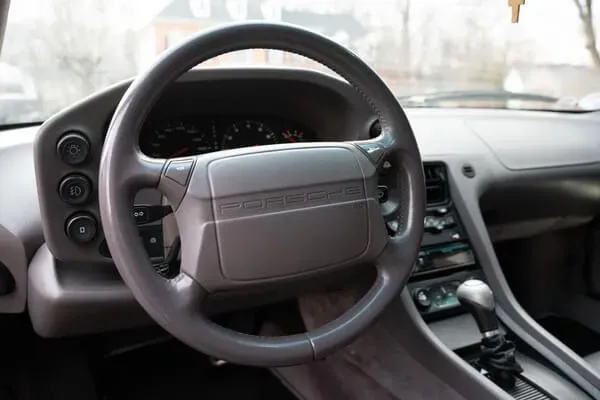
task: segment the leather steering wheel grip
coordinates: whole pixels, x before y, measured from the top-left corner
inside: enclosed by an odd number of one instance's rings
[[[349,50],[325,37],[299,27],[281,23],[248,22],[227,25],[199,33],[164,53],[150,68],[135,79],[122,98],[112,118],[102,152],[99,182],[99,197],[102,225],[116,267],[138,302],[161,326],[183,342],[202,352],[235,363],[260,366],[281,366],[299,364],[321,358],[346,345],[368,328],[403,287],[412,270],[422,237],[425,206],[425,187],[420,153],[410,125],[394,95],[376,73]],[[188,182],[181,185],[163,177],[172,160],[152,159],[140,153],[138,141],[143,122],[165,89],[186,71],[204,61],[228,52],[252,48],[268,48],[299,54],[324,64],[347,80],[364,98],[378,115],[382,128],[382,134],[375,139],[356,142],[275,145],[212,153],[184,159],[193,169]],[[377,279],[365,296],[342,316],[315,330],[294,336],[264,337],[241,334],[214,324],[200,312],[201,301],[209,292],[234,289],[257,283],[264,287],[320,273],[327,268],[336,271],[369,261],[378,266]],[[143,187],[156,187],[170,199],[177,198],[176,216],[182,239],[182,273],[174,279],[165,279],[154,273],[130,213],[135,192]],[[225,248],[238,238],[234,232],[261,229],[264,235],[278,228],[277,217],[311,230],[310,221],[329,221],[323,232],[340,233],[357,228],[359,248],[355,254],[332,238],[324,238],[322,243],[315,243],[315,253],[305,266],[295,260],[293,250],[288,255],[292,260],[278,268],[273,266],[258,271],[260,257],[269,250],[263,248],[258,252],[245,246],[241,260],[227,256]],[[220,215],[226,199],[237,198],[248,199],[249,193],[281,191],[283,198],[298,187],[315,189],[312,193],[325,193],[316,204],[285,205],[276,213],[264,209],[238,219],[236,215]],[[391,157],[398,172],[397,209],[395,214],[400,228],[394,237],[388,237],[376,196],[376,172],[384,156]],[[267,166],[295,175],[280,182],[280,188],[258,176],[253,182],[251,173]],[[218,180],[232,171],[246,171],[236,187],[218,185]],[[308,243],[311,234],[296,229],[297,243]],[[257,184],[255,188],[240,188],[249,182]],[[344,254],[327,254],[331,247]],[[306,174],[295,173],[306,164]],[[297,247],[298,256],[307,250]],[[338,221],[341,227],[336,229],[333,221]]]

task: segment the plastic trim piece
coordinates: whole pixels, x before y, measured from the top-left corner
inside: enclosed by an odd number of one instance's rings
[[[455,390],[466,398],[481,399],[512,399],[509,395],[478,372],[440,341],[427,326],[418,312],[408,291],[404,290],[399,299],[393,302],[388,312],[400,322],[395,324],[398,328],[394,335],[403,346],[416,360],[425,365],[435,374],[443,380]]]
[[[530,380],[558,399],[581,399],[590,398],[575,385],[563,376],[551,369],[551,367],[543,364],[535,360],[524,354],[517,351],[516,358],[524,369],[523,375]],[[448,318],[428,324],[428,326],[433,332],[446,346],[455,351],[464,348],[478,344],[481,339],[481,335],[473,318],[470,314],[461,314],[459,316]],[[503,327],[500,328],[504,331]]]
[[[30,263],[28,281],[29,285],[28,308],[34,330],[42,337],[57,337],[101,332],[154,324],[140,306],[114,269],[101,264],[71,265],[61,264],[54,259],[45,243],[38,251]]]
[[[15,287],[11,294],[0,296],[0,313],[19,313],[24,311],[27,297],[27,261],[25,249],[20,239],[7,230],[4,226],[0,225],[0,262],[6,266],[14,279],[15,283]]]
[[[484,271],[486,278],[496,297],[498,314],[504,324],[537,351],[594,398],[600,398],[600,376],[579,356],[535,322],[516,300],[506,280],[496,255],[482,216],[479,201],[482,194],[492,186],[527,178],[533,179],[537,176],[548,178],[550,171],[546,169],[542,172],[538,170],[530,171],[510,172],[495,159],[484,155],[473,156],[469,161],[479,172],[477,176],[471,179],[464,177],[461,171],[465,160],[461,157],[451,156],[446,157],[452,198],[471,241],[473,248]],[[555,167],[554,175],[567,175],[575,170],[580,172],[586,167]]]

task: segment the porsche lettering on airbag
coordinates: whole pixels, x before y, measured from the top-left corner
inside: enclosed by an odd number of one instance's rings
[[[307,192],[300,192],[285,194],[274,195],[240,201],[226,202],[217,205],[218,214],[221,216],[232,216],[241,213],[248,214],[255,210],[259,210],[263,211],[273,209],[302,208],[313,205],[320,202],[327,204],[349,201],[356,199],[364,198],[364,187],[360,184],[346,184],[329,189],[315,190]]]

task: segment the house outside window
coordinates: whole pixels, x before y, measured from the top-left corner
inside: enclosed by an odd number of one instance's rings
[[[229,62],[232,64],[238,65],[242,65],[251,64],[252,62],[252,54],[253,48],[248,50],[247,50],[236,51],[229,53]]]
[[[184,31],[180,30],[172,30],[167,32],[166,32],[164,37],[165,41],[164,46],[165,50],[177,44],[186,38],[186,34]]]
[[[266,57],[266,62],[271,65],[276,65],[283,64],[284,60],[284,52],[279,50],[267,50]]]
[[[189,0],[189,6],[192,13],[194,17],[199,18],[211,18],[211,0]]]
[[[226,8],[228,13],[232,20],[237,21],[242,21],[247,19],[248,11],[248,0],[226,0]]]

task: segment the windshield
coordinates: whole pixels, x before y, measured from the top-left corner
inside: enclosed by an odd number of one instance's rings
[[[600,110],[600,53],[596,43],[598,31],[594,11],[600,0],[510,0],[514,3],[521,3],[519,23],[511,23],[512,11],[508,0],[19,0],[12,2],[0,62],[0,124],[41,121],[61,109],[106,86],[135,75],[147,67],[162,52],[195,32],[232,21],[264,19],[292,23],[320,32],[356,52],[377,71],[407,107],[483,107],[567,111]],[[323,68],[303,58],[271,50],[257,49],[225,55],[199,66],[217,66],[259,64]]]

